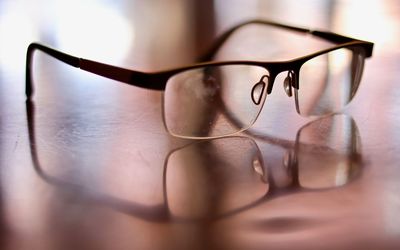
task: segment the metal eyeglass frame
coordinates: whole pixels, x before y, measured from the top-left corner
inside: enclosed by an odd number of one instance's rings
[[[172,69],[156,72],[144,72],[127,69],[90,60],[76,57],[38,43],[32,43],[28,46],[26,60],[26,86],[25,91],[27,99],[31,100],[33,95],[34,89],[31,70],[33,54],[35,50],[39,50],[67,64],[106,78],[122,82],[130,85],[152,90],[165,90],[168,80],[176,74],[193,69],[211,66],[236,65],[251,65],[265,68],[269,73],[267,80],[267,94],[271,94],[275,78],[282,72],[288,71],[289,81],[285,81],[285,89],[288,95],[291,96],[292,88],[299,89],[299,75],[300,69],[304,63],[313,58],[326,53],[342,48],[351,49],[349,50],[360,52],[367,58],[372,57],[373,47],[373,43],[341,35],[327,31],[315,30],[283,24],[271,21],[258,19],[244,22],[237,25],[226,31],[216,39],[214,43],[204,55],[198,58],[197,63],[190,65]],[[213,57],[229,37],[238,29],[249,24],[267,25],[296,32],[310,34],[314,36],[333,43],[337,45],[307,55],[290,60],[282,61],[255,61],[245,60],[223,61],[211,61]]]

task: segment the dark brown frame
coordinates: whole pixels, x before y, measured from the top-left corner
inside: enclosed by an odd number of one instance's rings
[[[234,65],[251,65],[263,67],[270,73],[268,80],[267,93],[271,93],[274,81],[278,74],[285,71],[289,71],[298,76],[301,66],[307,61],[322,54],[341,48],[345,48],[362,53],[367,58],[372,56],[373,48],[373,43],[348,37],[327,31],[312,30],[304,28],[263,20],[251,20],[239,24],[228,30],[219,37],[211,47],[203,56],[199,57],[198,62],[194,64],[178,68],[163,71],[147,73],[118,67],[86,59],[76,57],[38,43],[31,43],[27,49],[26,66],[26,87],[25,91],[28,99],[32,97],[34,89],[31,76],[31,69],[33,54],[34,50],[40,50],[49,55],[61,61],[70,65],[95,74],[131,85],[153,90],[165,90],[166,84],[169,78],[176,74],[186,70],[209,66]],[[267,25],[296,32],[307,33],[337,45],[292,60],[275,62],[238,60],[234,61],[211,61],[214,55],[229,37],[238,29],[249,24],[254,24]],[[295,77],[291,87],[299,88],[298,77]]]

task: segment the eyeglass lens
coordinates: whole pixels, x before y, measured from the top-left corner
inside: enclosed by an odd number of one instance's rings
[[[295,100],[298,113],[304,116],[324,115],[342,110],[353,98],[361,79],[365,55],[361,51],[356,48],[342,48],[313,58],[302,65],[299,75],[299,89],[295,91]]]
[[[213,137],[229,135],[245,129],[252,125],[256,119],[263,105],[266,94],[265,88],[268,74],[267,70],[263,67],[247,65],[226,65],[220,66],[204,67],[186,71],[175,75],[168,80],[164,96],[164,120],[168,131],[173,135],[189,137]]]

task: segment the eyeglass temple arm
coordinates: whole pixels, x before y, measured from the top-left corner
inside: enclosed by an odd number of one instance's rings
[[[323,39],[334,43],[339,44],[345,43],[353,41],[361,41],[356,39],[340,35],[332,32],[324,31],[312,30],[304,28],[288,25],[270,21],[264,20],[260,20],[252,20],[241,23],[231,28],[218,37],[217,39],[205,53],[197,59],[197,62],[211,61],[213,57],[226,41],[235,31],[244,26],[251,24],[256,24],[267,25],[289,30],[302,33],[308,33]],[[366,46],[366,57],[370,57],[372,54],[372,43],[367,43],[371,46]]]
[[[148,89],[159,90],[165,89],[165,83],[166,81],[164,76],[159,74],[155,75],[145,73],[122,68],[89,60],[76,57],[67,54],[43,45],[38,43],[31,43],[27,49],[26,66],[26,84],[25,92],[28,99],[33,95],[34,86],[32,82],[31,71],[33,52],[36,50],[40,50],[49,55],[71,66],[111,79],[132,85]]]

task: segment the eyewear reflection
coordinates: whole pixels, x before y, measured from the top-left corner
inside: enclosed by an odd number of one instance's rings
[[[339,115],[325,117],[304,125],[298,132],[293,146],[287,148],[275,143],[270,143],[261,139],[262,150],[253,139],[246,137],[229,137],[195,142],[170,152],[165,162],[165,189],[166,199],[170,213],[176,218],[201,218],[211,214],[220,219],[231,216],[276,198],[302,192],[322,192],[343,186],[353,181],[359,177],[362,171],[363,163],[361,152],[361,139],[359,135],[357,125],[351,117]],[[281,165],[273,159],[282,153]],[[318,141],[310,138],[318,132]],[[276,151],[277,146],[283,150]],[[321,132],[321,125],[325,128]]]
[[[26,72],[26,94],[28,99],[32,99],[33,87],[31,75],[33,52],[39,50],[70,65],[95,74],[131,85],[153,90],[164,90],[163,101],[163,120],[166,129],[171,135],[186,138],[216,138],[235,134],[251,127],[258,117],[267,97],[271,93],[277,75],[283,72],[288,72],[284,82],[285,91],[289,97],[294,96],[296,110],[301,115],[305,116],[324,115],[339,111],[352,100],[358,88],[361,79],[365,58],[372,57],[373,43],[352,38],[326,31],[311,30],[264,20],[252,20],[233,27],[220,36],[207,52],[195,64],[170,70],[152,73],[146,73],[122,68],[72,56],[46,46],[36,43],[30,44],[27,51]],[[286,61],[271,62],[263,61],[212,61],[214,56],[225,42],[234,32],[249,24],[267,25],[302,33],[307,33],[333,43],[332,47],[301,57]]]
[[[41,150],[40,135],[36,129],[34,106],[33,102],[27,102],[26,106],[28,121],[30,153],[34,170],[42,180],[65,191],[69,190],[77,194],[80,198],[147,221],[160,222],[197,222],[201,219],[221,220],[230,217],[280,197],[303,193],[318,193],[345,186],[360,177],[364,168],[364,161],[361,152],[362,144],[357,125],[353,119],[345,115],[326,116],[305,125],[299,129],[294,141],[290,139],[290,145],[283,143],[280,138],[257,138],[257,142],[249,137],[227,137],[210,140],[193,141],[172,150],[166,156],[162,168],[158,168],[162,173],[162,185],[155,185],[162,188],[162,200],[158,203],[151,205],[119,198],[101,189],[93,188],[90,183],[104,175],[96,168],[84,168],[88,163],[68,164],[68,158],[76,158],[60,150],[60,156],[64,158],[63,164],[56,166],[50,164],[54,152],[47,150]],[[66,165],[73,175],[65,175],[63,170]]]

